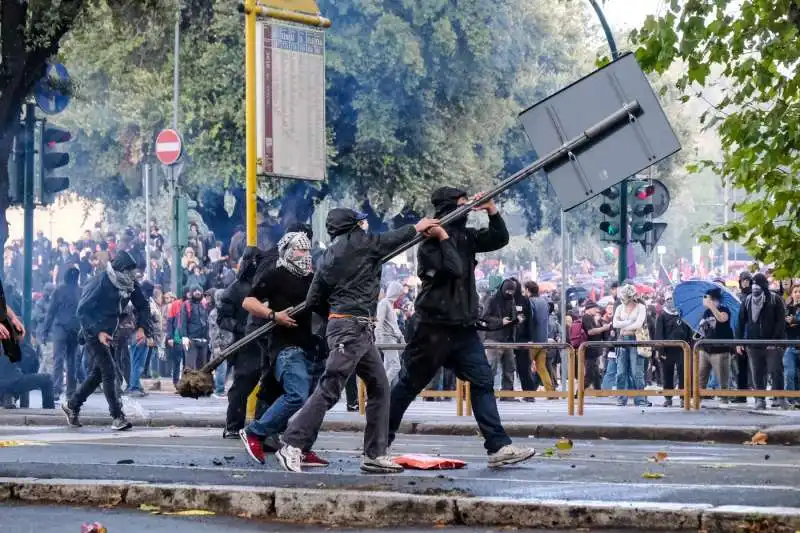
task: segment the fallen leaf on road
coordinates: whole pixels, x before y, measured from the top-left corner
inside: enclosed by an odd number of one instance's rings
[[[747,441],[743,444],[750,445],[767,445],[768,435],[760,431],[752,437],[750,441]]]
[[[663,473],[653,472],[648,472],[650,471],[642,473],[642,478],[647,479],[660,479],[664,478],[664,474]]]
[[[570,452],[573,448],[574,444],[570,439],[566,438],[561,438],[556,442],[555,447],[561,452],[566,453]]]
[[[544,449],[541,455],[545,457],[553,457],[556,453],[556,452],[555,448],[548,448]]]
[[[146,512],[160,512],[160,507],[146,504],[141,504],[138,509],[141,511]]]
[[[654,455],[650,457],[650,461],[657,463],[665,462],[668,458],[668,454],[665,452],[661,451],[654,454]]]
[[[190,509],[192,510],[187,510],[172,512],[163,513],[164,515],[177,516],[212,516],[216,514],[215,512],[206,510],[198,509]]]

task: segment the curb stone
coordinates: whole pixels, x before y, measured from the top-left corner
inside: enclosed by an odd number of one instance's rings
[[[733,531],[767,531],[771,533],[794,533],[800,529],[800,508],[764,508],[741,506],[721,506],[712,509],[702,515],[701,528],[709,533],[725,533]]]
[[[666,530],[674,531],[678,530],[697,531],[701,523],[702,512],[711,509],[711,505],[698,505],[639,502],[629,502],[611,503],[592,501],[544,500],[532,501],[516,501],[499,498],[482,498],[480,499],[457,499],[456,502],[462,523],[471,526],[503,526],[533,528],[573,529],[578,528],[611,528],[634,529],[645,531]]]
[[[410,525],[454,525],[572,529],[583,528],[617,528],[650,531],[691,531],[704,530],[708,533],[726,533],[732,531],[768,531],[772,533],[791,533],[800,529],[800,508],[782,508],[726,506],[715,507],[704,504],[679,504],[648,502],[612,502],[553,500],[518,500],[499,498],[459,498],[345,490],[293,489],[229,486],[200,486],[181,484],[152,484],[122,481],[49,480],[25,478],[0,478],[0,501],[18,501],[93,506],[120,506],[137,507],[143,504],[174,510],[204,509],[222,514],[261,519],[313,522],[329,525],[405,526]]]
[[[275,506],[277,519],[295,521],[321,521],[328,524],[367,525],[373,527],[407,525],[456,524],[456,502],[450,498],[390,493],[381,493],[358,491],[339,491],[304,489],[278,489],[275,493]]]

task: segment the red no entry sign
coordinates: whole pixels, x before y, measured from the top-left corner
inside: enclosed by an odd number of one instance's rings
[[[155,150],[156,155],[160,162],[165,165],[171,165],[177,162],[182,153],[182,143],[180,135],[174,129],[163,129],[158,135],[156,139]]]

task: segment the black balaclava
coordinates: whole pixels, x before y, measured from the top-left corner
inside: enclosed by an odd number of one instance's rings
[[[763,293],[767,293],[769,289],[769,283],[765,275],[761,273],[756,273],[752,279],[751,289],[756,289],[753,291],[753,295],[756,296],[755,292]],[[758,289],[755,288],[758,287]]]
[[[750,295],[752,288],[752,277],[751,273],[747,271],[742,271],[739,276],[739,287],[743,295]],[[747,287],[742,287],[742,282],[746,280],[746,281],[750,282]]]
[[[516,289],[516,283],[510,280],[504,280],[499,291],[504,299],[509,300],[513,299]]]
[[[441,187],[433,192],[431,198],[431,202],[435,210],[435,218],[439,219],[443,217],[447,214],[455,210],[458,206],[458,200],[461,198],[467,198],[467,192],[453,187]],[[467,222],[467,217],[465,216],[458,220],[449,224],[454,227],[465,227]]]

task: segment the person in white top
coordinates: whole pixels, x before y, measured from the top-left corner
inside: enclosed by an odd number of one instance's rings
[[[636,288],[632,285],[627,284],[618,288],[618,294],[622,302],[615,310],[613,321],[613,327],[619,331],[619,338],[623,341],[635,341],[637,331],[643,327],[646,319],[646,307],[638,300]],[[630,382],[635,390],[644,390],[645,386],[644,372],[647,359],[639,355],[637,348],[620,347],[617,351],[617,390],[626,390]],[[645,397],[634,397],[634,405],[647,407],[648,403]],[[620,396],[617,401],[617,405],[622,406],[627,405],[628,397]]]

